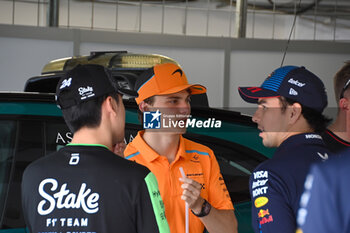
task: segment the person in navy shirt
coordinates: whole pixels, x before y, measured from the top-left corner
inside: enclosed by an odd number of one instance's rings
[[[318,77],[303,67],[285,66],[277,69],[270,74],[260,87],[239,87],[239,93],[244,100],[250,103],[257,103],[258,107],[252,119],[258,126],[264,147],[277,147],[273,158],[262,163],[253,172],[250,179],[250,190],[252,201],[252,223],[255,233],[295,233],[297,227],[296,220],[300,197],[303,191],[303,185],[311,164],[328,159],[330,153],[324,144],[321,136],[315,132],[323,132],[329,120],[322,113],[327,104],[327,97],[324,85]]]
[[[342,152],[339,157],[333,158],[328,161],[327,162],[313,165],[310,173],[305,182],[305,190],[300,202],[300,207],[297,220],[299,228],[297,232],[300,233],[332,233],[350,233],[350,207],[348,204],[349,200],[350,186],[349,180],[350,176],[350,151],[349,149]]]

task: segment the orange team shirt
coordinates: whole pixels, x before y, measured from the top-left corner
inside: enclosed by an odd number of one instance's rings
[[[140,131],[132,142],[126,147],[124,154],[126,159],[134,161],[147,167],[154,173],[157,179],[161,196],[164,202],[166,215],[171,233],[180,233],[185,232],[185,201],[181,199],[182,191],[180,177],[182,177],[179,168],[183,167],[186,176],[198,182],[202,185],[201,196],[207,200],[211,205],[217,209],[234,210],[227,188],[221,175],[219,166],[212,150],[205,146],[186,139],[180,136],[180,141],[179,148],[174,161],[170,164],[165,156],[161,156],[152,149],[142,138],[144,131]],[[189,212],[189,232],[194,233],[203,233],[204,226],[198,217]]]

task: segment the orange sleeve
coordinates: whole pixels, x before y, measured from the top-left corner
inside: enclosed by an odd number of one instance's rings
[[[208,202],[214,207],[217,209],[234,209],[230,196],[220,170],[218,163],[214,154],[211,150],[210,153],[211,162],[210,175],[210,185]]]

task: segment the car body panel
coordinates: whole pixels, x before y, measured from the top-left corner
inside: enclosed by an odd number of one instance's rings
[[[19,228],[15,229],[10,229],[0,230],[1,233],[27,233],[29,232],[25,229],[27,228]]]

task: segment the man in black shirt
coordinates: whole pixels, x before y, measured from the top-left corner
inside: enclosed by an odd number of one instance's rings
[[[99,233],[169,232],[169,229],[155,176],[145,167],[126,160],[114,154],[111,150],[115,145],[124,139],[125,111],[122,99],[123,94],[138,96],[135,92],[123,89],[112,79],[109,72],[99,65],[79,65],[64,76],[58,83],[56,95],[58,105],[62,110],[64,119],[74,135],[71,143],[56,152],[30,164],[24,172],[22,186],[22,199],[26,224],[30,232],[35,233],[43,232],[78,233],[94,232]]]
[[[334,89],[336,101],[338,106],[338,110],[337,117],[333,123],[329,126],[327,130],[323,132],[322,137],[325,143],[330,150],[335,153],[339,152],[346,149],[350,147],[350,92],[350,61],[347,61],[343,67],[337,72],[334,78]]]

